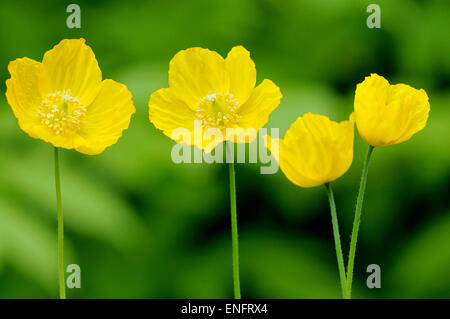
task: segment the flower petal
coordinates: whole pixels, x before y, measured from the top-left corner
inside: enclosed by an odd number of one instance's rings
[[[32,137],[36,138],[35,126],[39,124],[38,109],[42,99],[39,92],[38,80],[41,67],[41,63],[28,58],[21,58],[9,63],[8,68],[11,78],[6,81],[7,90],[6,93],[7,100],[13,111],[15,116],[18,120],[19,126]]]
[[[425,127],[427,121],[430,108],[426,92],[422,89],[418,90],[406,84],[400,84],[390,85],[388,81],[375,73],[370,76],[365,78],[363,82],[358,84],[355,94],[354,106],[356,123],[359,132],[362,138],[369,144],[373,146],[386,146],[401,143],[408,140],[416,133]]]
[[[256,82],[256,70],[255,65],[250,56],[250,52],[241,46],[236,46],[229,52],[225,60],[230,77],[230,87],[229,91],[238,99],[241,105],[247,101],[255,86]]]
[[[164,134],[176,142],[186,145],[194,145],[201,149],[205,150],[206,153],[210,153],[217,145],[223,141],[226,134],[225,129],[211,128],[205,130],[201,125],[201,121],[196,118],[194,111],[189,108],[187,104],[176,96],[171,88],[163,88],[152,93],[149,102],[149,119],[158,129],[162,130]]]
[[[90,155],[94,155],[103,152],[106,147],[116,143],[118,139],[122,136],[123,131],[128,128],[132,114],[134,114],[136,110],[132,100],[132,95],[125,85],[109,79],[102,82],[100,91],[90,106],[88,106],[86,118],[77,134],[85,140],[83,144],[75,146],[76,151]]]
[[[279,140],[279,156],[278,154],[280,167],[288,179],[298,186],[305,187],[313,187],[333,181],[345,173],[351,165],[353,157],[354,123],[352,114],[349,121],[335,122],[330,120],[325,116],[308,113],[301,117],[299,117],[291,126],[286,133],[284,138]],[[271,140],[267,139],[266,145]]]
[[[193,111],[187,106],[185,102],[181,100],[174,94],[172,89],[167,88],[163,88],[152,93],[149,102],[149,120],[168,137],[172,138],[172,134],[175,129],[184,128],[192,132],[194,128],[195,115]],[[175,139],[176,142],[180,142],[180,139]]]
[[[298,156],[296,148],[290,148],[285,145],[284,139],[280,138],[273,138],[269,135],[265,135],[263,138],[266,146],[271,152],[276,161],[278,162],[281,169],[287,178],[293,183],[298,186],[305,187],[313,187],[321,184],[321,182],[310,178],[300,170],[295,160],[300,157]],[[278,149],[274,149],[271,147],[276,145],[278,142]]]
[[[288,150],[283,150],[284,155],[281,156],[279,166],[280,164],[280,168],[289,180],[296,185],[301,187],[308,188],[318,186],[323,184],[323,181],[310,178],[308,175],[302,173],[302,171],[298,169],[294,159],[297,154],[293,153]]]
[[[266,79],[253,90],[247,102],[240,107],[239,112],[241,119],[239,122],[239,126],[246,128],[253,128],[258,129],[266,124],[272,111],[278,106],[282,97],[279,87],[274,84],[271,80]]]
[[[36,138],[40,139],[46,142],[51,144],[55,147],[58,147],[68,149],[72,149],[76,148],[85,143],[85,141],[82,137],[75,133],[70,133],[61,135],[57,135],[52,129],[45,125],[35,125]]]
[[[176,97],[184,102],[193,110],[195,110],[201,98],[213,93],[225,93],[229,91],[229,75],[225,64],[225,60],[216,52],[201,48],[196,47],[178,52],[170,62],[169,73],[169,85]]]
[[[395,101],[389,104],[392,109],[396,109],[399,111],[394,113],[397,117],[396,122],[398,125],[397,133],[391,144],[398,144],[408,140],[416,133],[423,129],[426,125],[430,109],[429,99],[426,93],[423,89],[418,90],[408,85],[403,84],[391,85],[391,94],[394,98],[399,93],[401,97],[396,98]]]
[[[84,39],[64,39],[52,49],[45,53],[42,63],[43,68],[40,78],[40,87],[42,96],[59,91],[62,92],[66,90],[70,90],[72,96],[78,97],[82,103],[86,106],[90,104],[99,92],[102,78],[102,74],[92,49],[86,45]]]

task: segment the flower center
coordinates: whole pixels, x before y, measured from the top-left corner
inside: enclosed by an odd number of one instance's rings
[[[85,118],[87,109],[82,104],[77,97],[73,97],[70,90],[63,91],[56,91],[58,92],[48,94],[46,98],[41,103],[38,113],[41,119],[41,123],[54,131],[58,135],[76,132],[80,127],[84,118]]]
[[[197,119],[202,120],[204,127],[215,128],[222,128],[231,127],[241,119],[238,113],[239,106],[240,108],[239,100],[235,98],[233,94],[229,93],[212,93],[202,98],[201,98],[195,114]]]

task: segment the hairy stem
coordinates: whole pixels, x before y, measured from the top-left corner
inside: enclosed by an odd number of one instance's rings
[[[232,248],[233,270],[234,294],[234,299],[241,299],[240,283],[239,268],[239,251],[238,232],[237,219],[236,196],[235,171],[234,166],[234,159],[228,164],[229,170],[230,198],[231,223],[232,237]],[[229,153],[229,147],[227,143],[227,150]]]
[[[362,206],[366,185],[369,165],[370,160],[374,147],[369,145],[368,151],[367,151],[363,167],[358,195],[357,200],[354,220],[351,238],[347,269],[347,297],[351,299],[353,273],[355,256],[356,252],[357,239],[358,235],[361,216]]]
[[[60,299],[66,299],[65,288],[64,268],[63,255],[64,247],[63,249],[64,241],[64,231],[63,216],[61,194],[60,174],[59,165],[59,159],[58,148],[55,147],[54,151],[55,169],[55,182],[56,190],[57,208],[58,230],[58,249],[59,271],[59,291]]]
[[[331,213],[332,221],[333,232],[335,245],[340,281],[342,293],[343,298],[347,299],[346,280],[345,269],[343,256],[340,237],[338,221],[336,210],[336,206],[335,204],[333,192],[330,183],[325,184],[328,195]]]

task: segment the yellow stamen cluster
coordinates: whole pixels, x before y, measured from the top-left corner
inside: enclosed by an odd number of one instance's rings
[[[201,98],[195,115],[198,120],[202,120],[202,126],[209,128],[222,128],[231,127],[239,122],[240,118],[238,112],[239,106],[240,108],[239,100],[235,98],[233,94],[229,93],[212,93],[202,98]]]
[[[72,96],[70,90],[58,91],[55,93],[50,93],[41,103],[38,113],[41,119],[41,123],[52,129],[56,135],[62,135],[75,132],[79,129],[86,114],[87,109],[83,105],[78,98]]]

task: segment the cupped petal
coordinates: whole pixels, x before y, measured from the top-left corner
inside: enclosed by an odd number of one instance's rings
[[[321,182],[313,179],[304,173],[303,169],[298,165],[299,163],[300,156],[298,153],[299,149],[295,147],[289,147],[284,143],[284,139],[280,138],[271,138],[270,135],[266,135],[263,137],[266,147],[271,151],[272,155],[279,164],[280,168],[289,181],[293,183],[298,186],[306,188],[313,187],[321,184]],[[271,146],[279,146],[275,148]]]
[[[230,83],[228,71],[224,59],[216,52],[202,48],[195,47],[180,51],[174,56],[170,63],[169,70],[169,85],[175,96],[189,106],[193,110],[197,109],[200,99],[214,93],[225,93],[229,92]]]
[[[52,49],[45,53],[42,63],[42,70],[39,81],[42,96],[57,92],[65,92],[69,90],[71,96],[78,97],[85,106],[89,105],[97,95],[100,89],[102,79],[102,75],[93,51],[89,46],[85,44],[85,39],[64,39]]]
[[[310,188],[318,186],[324,183],[322,180],[318,180],[311,178],[308,174],[303,174],[301,170],[299,170],[292,154],[287,150],[282,153],[286,154],[280,157],[280,168],[288,179],[293,183],[298,186],[305,188]],[[295,154],[297,153],[292,153]]]
[[[332,158],[332,167],[326,179],[328,183],[335,180],[347,172],[351,165],[353,161],[354,145],[354,119],[353,112],[350,116],[349,120],[338,122],[332,122],[335,130],[334,137],[332,140],[328,141],[330,149],[333,149],[331,156]]]
[[[397,123],[396,128],[389,142],[391,144],[398,144],[407,141],[415,134],[425,127],[428,119],[430,108],[429,99],[427,93],[422,89],[418,90],[408,85],[403,84],[391,85],[392,102],[387,106],[398,112],[393,112],[394,117],[393,122]]]
[[[84,154],[93,155],[99,154],[104,151],[107,147],[115,144],[122,135],[124,130],[128,128],[132,114],[134,114],[136,110],[132,100],[132,94],[125,85],[109,79],[107,79],[102,82],[100,90],[93,102],[88,106],[86,116],[77,134],[82,140],[79,144],[74,146],[76,150]]]
[[[308,113],[303,116],[302,121],[305,130],[303,138],[311,143],[304,143],[309,147],[301,153],[307,153],[315,154],[315,157],[311,157],[307,161],[313,175],[318,180],[323,182],[320,184],[331,182],[343,175],[351,165],[353,158],[354,128],[353,114],[350,115],[349,120],[339,122],[331,121],[328,117],[321,115]]]
[[[6,81],[6,85],[7,89],[6,93],[7,101],[11,107],[21,129],[34,138],[37,138],[36,127],[39,123],[38,110],[40,104],[42,100],[39,90],[38,81],[41,68],[41,63],[28,58],[21,58],[10,62],[8,68],[11,78]]]
[[[280,139],[279,154],[279,163],[281,169],[288,179],[298,186],[305,187],[313,187],[333,181],[345,173],[351,165],[353,157],[354,124],[352,115],[349,120],[338,123],[330,120],[325,116],[308,113],[301,117],[299,117],[291,126],[286,133],[284,139]]]
[[[271,80],[265,79],[262,83],[257,86],[252,92],[246,103],[242,105],[239,109],[240,120],[238,124],[240,127],[247,128],[254,128],[258,130],[268,122],[269,116],[275,108],[279,105],[282,95],[278,86],[274,84]]]
[[[255,86],[256,82],[256,70],[255,65],[250,56],[250,52],[246,50],[243,46],[236,46],[231,49],[225,60],[230,78],[230,87],[229,92],[233,94],[239,101],[241,105],[247,101]]]
[[[392,121],[387,121],[387,118],[392,118],[392,112],[386,108],[389,92],[390,84],[385,78],[376,74],[370,74],[363,82],[358,84],[355,92],[354,105],[354,113],[358,130],[362,138],[369,144],[375,146],[380,146],[386,144],[387,136],[391,130]]]
[[[372,73],[370,77],[366,77],[364,81],[358,84],[355,94],[354,107],[356,123],[359,132],[362,138],[369,144],[373,146],[386,146],[400,143],[408,140],[416,133],[425,127],[427,121],[430,108],[427,93],[423,90],[418,90],[406,84],[400,84],[390,85],[388,81],[382,77]]]

